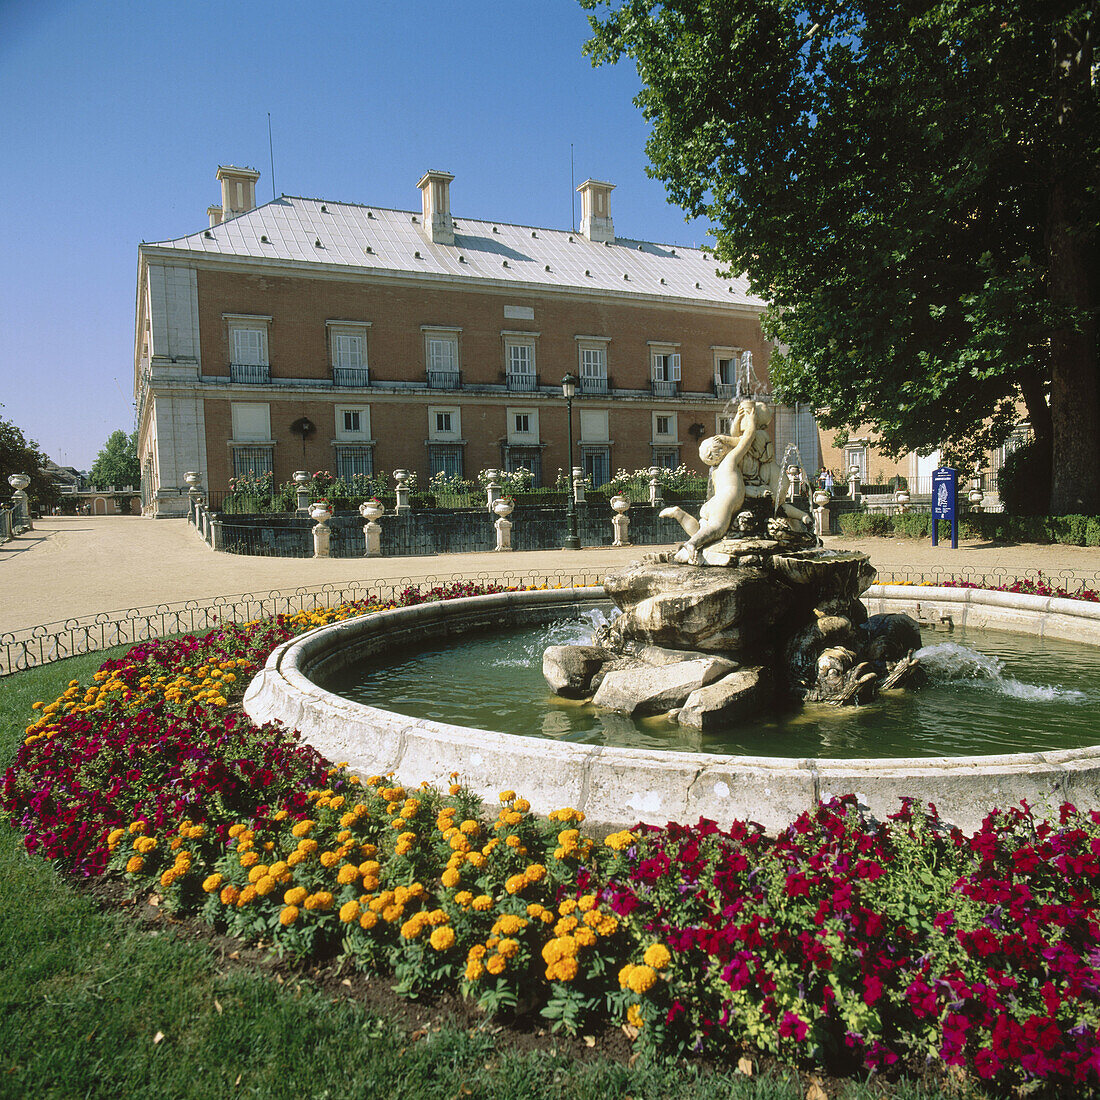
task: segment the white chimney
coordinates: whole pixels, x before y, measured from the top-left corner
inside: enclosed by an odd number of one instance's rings
[[[595,243],[613,242],[615,238],[613,222],[610,211],[610,194],[616,185],[606,182],[588,179],[577,188],[582,197],[581,233]]]
[[[433,170],[428,170],[417,184],[422,194],[422,208],[424,229],[432,242],[450,245],[454,244],[454,225],[450,210],[449,195],[449,184],[455,177],[450,173]]]
[[[222,184],[221,221],[227,221],[255,208],[255,185],[261,174],[253,169],[230,166],[218,166],[216,177]]]
[[[222,223],[222,207],[219,205],[212,205],[207,208],[207,213],[209,221],[209,226],[212,228]]]

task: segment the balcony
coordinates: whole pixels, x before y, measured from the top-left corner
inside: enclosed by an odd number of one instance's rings
[[[270,384],[270,366],[266,364],[230,364],[230,379],[231,383],[250,384]]]
[[[583,395],[602,394],[607,394],[609,389],[609,381],[607,377],[587,376],[581,376],[579,386],[579,393]]]
[[[724,399],[733,399],[736,395],[738,387],[734,384],[718,382],[716,381],[714,385],[715,396]]]
[[[515,372],[509,371],[506,376],[508,392],[535,392],[538,387],[538,379],[536,374]]]
[[[674,381],[657,380],[653,379],[651,382],[651,391],[654,397],[674,397],[678,395],[679,384]]]
[[[428,387],[432,389],[445,390],[455,390],[460,388],[461,382],[460,372],[456,370],[439,370],[428,368],[427,373]]]
[[[369,371],[365,368],[333,367],[333,384],[336,386],[358,388],[366,388],[369,384]]]

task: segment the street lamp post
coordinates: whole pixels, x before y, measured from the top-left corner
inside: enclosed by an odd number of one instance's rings
[[[577,550],[581,548],[577,525],[575,494],[572,482],[573,458],[572,401],[576,392],[577,378],[568,372],[561,381],[563,395],[567,402],[568,442],[568,468],[569,472],[567,505],[568,525],[568,534],[564,542],[564,549]]]

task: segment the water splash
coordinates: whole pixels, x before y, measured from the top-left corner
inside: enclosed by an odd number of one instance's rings
[[[517,644],[512,650],[494,659],[491,665],[495,668],[524,667],[542,667],[542,659],[545,649],[554,645],[590,645],[598,628],[609,623],[622,612],[615,608],[610,615],[597,607],[583,613],[577,618],[559,621],[549,625],[531,641],[525,644]]]
[[[954,642],[943,642],[921,648],[916,654],[923,668],[936,683],[963,683],[973,688],[1028,702],[1084,703],[1089,701],[1088,693],[1074,689],[1027,683],[1004,674],[1006,662],[998,658],[986,655]]]

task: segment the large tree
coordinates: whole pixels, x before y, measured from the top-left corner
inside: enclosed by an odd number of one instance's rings
[[[945,447],[970,456],[1005,437],[1021,400],[1051,466],[1051,508],[1059,512],[1100,512],[1100,384],[1097,360],[1097,295],[1100,278],[1100,131],[1094,70],[1095,4],[1034,0],[842,0],[818,6],[806,0],[582,0],[595,33],[586,48],[596,64],[632,57],[644,86],[636,101],[651,124],[650,172],[665,182],[672,200],[713,225],[716,258],[728,270],[748,272],[754,289],[771,304],[764,323],[781,344],[771,363],[777,394],[813,404],[828,427],[871,423],[890,453]]]
[[[93,487],[97,489],[115,488],[120,489],[126,486],[137,487],[140,483],[141,474],[136,447],[136,435],[127,435],[123,430],[116,430],[110,435],[103,448],[99,452],[90,472],[90,480]]]
[[[6,418],[0,417],[0,499],[9,500],[12,492],[7,480],[10,475],[20,473],[28,475],[31,480],[27,493],[35,505],[46,505],[57,503],[58,489],[42,469],[47,459],[33,440],[28,440],[20,428]]]

